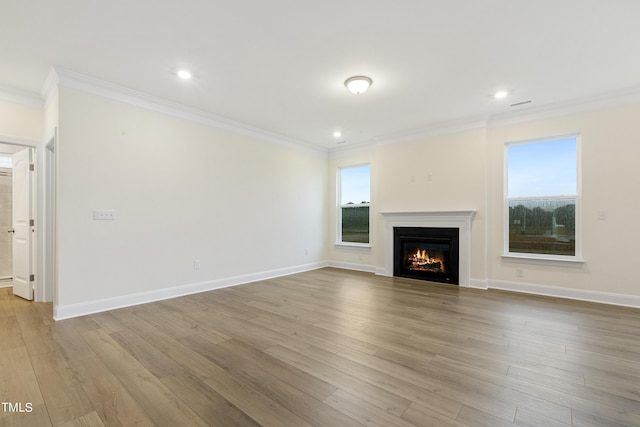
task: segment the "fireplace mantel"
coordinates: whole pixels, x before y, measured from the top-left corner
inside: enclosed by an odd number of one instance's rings
[[[384,269],[378,269],[377,274],[389,277],[393,276],[393,231],[395,227],[446,227],[459,229],[459,286],[470,287],[471,283],[471,221],[477,210],[456,210],[454,211],[415,211],[393,212],[378,212],[383,217],[385,226],[384,239]]]

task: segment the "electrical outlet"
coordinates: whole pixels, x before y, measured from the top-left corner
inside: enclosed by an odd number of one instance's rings
[[[193,265],[193,270],[200,270],[200,260],[194,260]]]
[[[309,249],[307,248],[305,248],[305,255],[309,255]]]
[[[516,268],[516,276],[519,277],[524,277],[524,272],[522,268]]]

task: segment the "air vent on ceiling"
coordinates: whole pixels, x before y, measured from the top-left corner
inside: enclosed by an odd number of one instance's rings
[[[510,104],[511,107],[515,107],[531,103],[533,101],[531,100],[527,100],[525,101],[518,102],[516,103]]]
[[[335,144],[343,144],[347,142],[346,140],[341,140],[343,141],[339,141]]]

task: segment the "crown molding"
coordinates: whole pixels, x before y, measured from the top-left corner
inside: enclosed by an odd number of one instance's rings
[[[53,97],[57,90],[59,83],[59,78],[55,68],[51,68],[43,84],[40,92],[41,96],[44,101],[44,108],[46,109],[49,105]]]
[[[40,109],[44,109],[44,103],[42,98],[36,93],[5,86],[0,86],[0,100],[33,108]]]
[[[496,114],[490,117],[487,123],[487,128],[494,128],[512,125],[527,122],[554,118],[571,115],[621,107],[640,103],[640,87],[636,86],[613,92],[575,99],[567,101],[544,105],[514,112],[509,112]]]
[[[54,67],[43,87],[43,91],[49,99],[54,87],[62,87],[125,103],[137,107],[193,122],[209,127],[239,134],[277,145],[318,155],[327,156],[328,151],[304,142],[296,140],[280,134],[262,129],[221,116],[121,86],[92,77],[58,67]]]
[[[360,152],[369,151],[372,147],[377,146],[377,147],[428,139],[438,136],[446,135],[450,135],[466,131],[486,128],[487,124],[486,118],[475,117],[464,119],[438,123],[424,127],[376,137],[369,141],[352,145],[347,145],[338,147],[334,147],[329,150],[332,157]]]
[[[404,131],[375,138],[376,145],[381,146],[396,144],[437,137],[438,136],[449,135],[472,130],[483,129],[487,127],[487,119],[483,117],[474,117],[437,123],[424,127],[407,131]]]
[[[118,101],[218,129],[225,130],[274,144],[323,156],[333,156],[369,150],[374,147],[408,142],[479,129],[490,129],[522,123],[626,106],[640,103],[640,86],[632,87],[617,91],[561,102],[485,116],[470,117],[444,122],[436,123],[420,128],[382,135],[356,145],[326,148],[321,147],[283,135],[157,97],[58,67],[53,67],[43,84],[40,94],[0,85],[0,100],[33,108],[43,109],[49,105],[58,87],[64,87]]]

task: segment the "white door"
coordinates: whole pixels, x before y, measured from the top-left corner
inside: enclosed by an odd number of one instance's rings
[[[31,278],[32,270],[32,252],[31,247],[32,243],[31,208],[32,187],[31,182],[32,177],[31,164],[31,148],[26,148],[13,155],[13,190],[12,194],[13,210],[13,294],[29,300],[33,300],[33,290]]]

